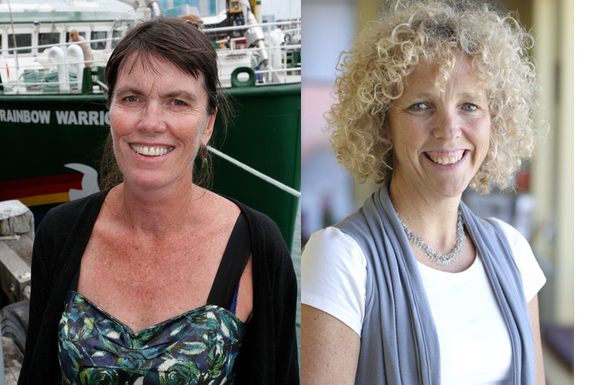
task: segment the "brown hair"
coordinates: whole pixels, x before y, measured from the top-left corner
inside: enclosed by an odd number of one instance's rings
[[[176,66],[179,70],[197,79],[202,77],[204,87],[208,95],[207,113],[211,116],[218,110],[217,117],[221,118],[225,130],[228,120],[229,105],[227,97],[221,90],[221,84],[218,77],[217,55],[212,43],[194,22],[170,18],[158,18],[138,25],[128,32],[115,48],[106,66],[105,79],[108,87],[107,102],[109,109],[112,102],[113,92],[122,68],[128,60],[133,59],[132,67],[137,64],[155,70],[152,60],[156,59],[169,62]],[[101,188],[106,188],[122,182],[123,178],[115,159],[112,137],[109,133],[105,146],[101,163]],[[206,148],[200,148],[198,153],[203,162],[207,162],[209,170],[205,175],[197,175],[200,167],[194,167],[194,182],[198,184],[208,184],[211,176],[211,160]]]

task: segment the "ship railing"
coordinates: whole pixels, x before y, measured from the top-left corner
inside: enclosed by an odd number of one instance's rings
[[[65,43],[58,43],[39,45],[22,46],[0,49],[0,55],[8,51],[8,58],[15,58],[15,65],[8,67],[11,68],[19,68],[26,67],[28,64],[23,64],[19,65],[18,60],[18,53],[16,56],[11,52],[16,51],[32,51],[41,48],[43,49],[42,53],[38,54],[34,56],[35,59],[43,55],[48,50],[54,47],[61,47],[65,50],[69,46],[82,44],[79,42],[69,42]],[[89,44],[106,42],[108,47],[110,42],[122,40],[122,37],[118,37],[114,38],[106,38],[89,40],[83,42]],[[97,65],[100,63],[105,66],[106,60],[99,59],[99,60],[86,61],[82,63],[89,63]],[[113,48],[107,48],[101,51],[111,52]],[[76,64],[79,62],[70,62],[67,64]],[[39,64],[28,65],[30,66],[38,66]],[[48,65],[52,65],[52,63],[45,63]],[[98,50],[92,50],[96,52]]]
[[[14,86],[18,90],[25,86],[27,90],[34,87],[43,88],[59,87],[62,83],[73,89],[78,80],[56,81],[36,81],[31,79],[35,70],[49,71],[57,67],[57,63],[50,61],[36,61],[40,58],[44,58],[45,52],[56,46],[60,47],[65,51],[69,45],[79,45],[79,42],[62,43],[26,46],[0,49],[0,59],[14,59],[14,64],[8,64],[8,62],[4,65],[8,72],[13,71],[17,74],[16,81],[10,81],[3,76],[0,85],[9,89]],[[271,27],[276,27],[287,25],[291,27],[280,31],[299,34],[300,28],[300,21],[282,21],[252,25],[214,28],[204,28],[203,31],[207,34],[232,31],[260,27],[265,29],[265,48],[267,52],[268,64],[266,68],[258,68],[254,70],[256,75],[266,76],[266,83],[289,82],[288,74],[295,74],[294,81],[299,81],[301,66],[298,55],[294,55],[298,61],[289,65],[288,52],[299,52],[302,44],[272,44],[271,35],[272,31]],[[83,43],[105,43],[106,48],[102,57],[87,61],[81,61],[70,58],[66,63],[68,67],[90,63],[92,67],[105,66],[114,45],[112,42],[121,40],[122,36],[107,38],[88,40]],[[217,49],[217,53],[220,58],[238,54],[251,52],[256,54],[260,53],[261,48],[247,48],[235,42],[245,38],[230,38],[230,47],[223,49]],[[26,53],[37,52],[41,48],[43,52],[32,57],[27,55],[25,62],[21,61],[26,57],[19,57],[18,52],[26,51]],[[272,58],[272,53],[281,55],[280,66],[274,65]],[[21,79],[29,70],[31,75],[28,82]],[[99,89],[107,87],[103,83],[98,82]],[[284,79],[272,75],[282,73]],[[93,53],[102,52],[93,49]],[[8,57],[3,55],[8,52]],[[4,70],[0,66],[0,71]]]
[[[253,28],[262,28],[265,38],[265,50],[267,51],[268,63],[267,68],[255,68],[255,75],[267,75],[267,82],[271,83],[275,81],[271,76],[275,73],[284,73],[285,75],[292,73],[299,75],[301,70],[301,64],[298,56],[296,57],[297,63],[294,63],[290,66],[288,62],[288,52],[299,52],[301,49],[301,44],[288,44],[284,43],[274,44],[271,37],[273,31],[272,27],[289,26],[286,29],[278,28],[282,33],[289,33],[293,32],[300,36],[301,26],[301,20],[290,20],[267,23],[245,25],[228,27],[208,28],[202,30],[207,34],[214,34],[222,32],[237,31],[244,31]],[[226,49],[216,50],[219,56],[231,55],[237,53],[250,52],[259,53],[261,48],[246,48],[241,46],[236,49],[236,44],[232,44]],[[282,54],[281,65],[276,66],[271,59],[274,51]],[[230,41],[235,42],[245,38],[231,38]],[[289,82],[288,78],[286,75],[281,82]]]
[[[46,49],[51,48],[55,46],[66,47],[72,45],[77,45],[82,44],[79,42],[66,42],[62,43],[56,43],[41,45],[36,45],[24,46],[12,47],[0,49],[0,54],[8,51],[21,51],[42,48]],[[100,39],[86,40],[83,42],[84,44],[89,43],[111,42],[115,40],[121,40],[123,37],[117,37],[115,38],[104,38]]]
[[[51,48],[55,47],[59,47],[65,52],[70,45],[79,45],[79,42],[69,42],[49,44],[13,47],[0,49],[0,53],[2,59],[14,59],[14,64],[9,64],[6,61],[5,67],[9,72],[14,71],[17,75],[15,81],[8,81],[3,74],[0,85],[6,88],[16,87],[19,91],[23,86],[28,90],[34,87],[38,87],[46,90],[54,88],[59,88],[60,85],[66,85],[72,89],[81,89],[77,85],[78,81],[78,77],[68,79],[67,81],[36,81],[38,77],[42,77],[46,75],[52,76],[51,71],[58,67],[58,63],[54,61],[45,60],[37,61],[41,58],[45,58]],[[93,67],[106,66],[108,56],[105,56],[88,61],[82,61],[69,58],[65,64],[69,67],[73,66],[75,67],[80,64],[85,65],[89,62]],[[121,40],[121,37],[88,40],[83,43],[105,43],[108,48],[104,50],[108,52],[109,55],[112,50],[111,42]],[[32,57],[28,55],[31,52],[36,52],[40,49],[44,50]],[[97,81],[98,88],[107,88],[103,83]],[[24,51],[28,56],[19,56],[18,51]],[[8,53],[9,56],[5,57],[3,53]],[[0,72],[4,69],[0,67]],[[95,54],[98,51],[93,50]],[[13,54],[16,50],[17,54]],[[31,80],[26,81],[27,78]]]

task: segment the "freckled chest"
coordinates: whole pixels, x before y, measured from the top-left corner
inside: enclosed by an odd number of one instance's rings
[[[78,290],[105,311],[136,330],[158,323],[205,304],[223,254],[232,226],[227,223],[213,225],[206,229],[189,228],[178,232],[172,232],[173,236],[154,239],[139,236],[124,228],[118,228],[105,221],[97,221],[81,263],[81,271]]]

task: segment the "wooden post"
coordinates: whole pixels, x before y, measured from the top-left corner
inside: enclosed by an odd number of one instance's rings
[[[28,236],[32,241],[34,237],[34,218],[32,212],[24,204],[17,200],[6,201],[0,202],[0,237],[5,237],[4,239],[17,236],[24,235]]]

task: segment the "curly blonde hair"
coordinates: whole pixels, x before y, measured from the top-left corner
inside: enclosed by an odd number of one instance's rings
[[[369,178],[377,184],[384,182],[391,175],[393,166],[393,144],[388,138],[386,121],[392,102],[403,94],[405,79],[422,60],[440,65],[438,84],[445,84],[455,63],[455,55],[461,53],[468,57],[473,69],[486,88],[491,120],[491,136],[488,154],[470,183],[470,187],[485,194],[489,193],[492,182],[502,189],[507,188],[513,173],[519,169],[522,161],[532,157],[535,149],[543,137],[545,123],[535,121],[538,104],[536,98],[538,88],[534,66],[526,52],[533,46],[533,38],[512,15],[505,15],[486,4],[476,4],[463,0],[406,0],[385,8],[380,19],[369,24],[359,37],[353,40],[351,51],[342,52],[337,70],[341,73],[336,80],[334,90],[337,101],[327,114],[328,128],[331,135],[332,148],[341,162],[360,184]]]

